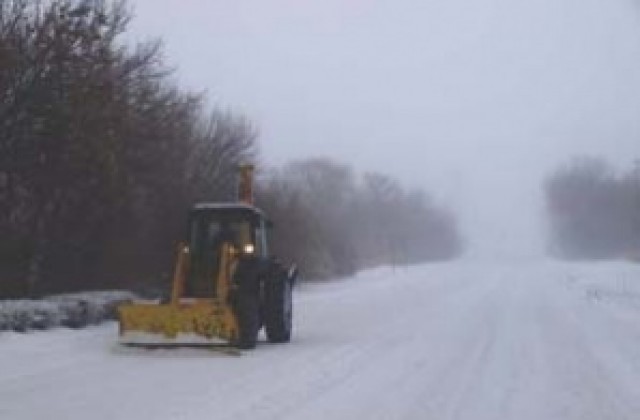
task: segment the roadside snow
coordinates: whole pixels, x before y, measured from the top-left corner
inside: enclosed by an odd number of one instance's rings
[[[633,303],[640,290],[640,266],[623,263],[577,264],[542,262],[510,264],[468,263],[427,265],[405,269],[379,269],[345,281],[303,286],[296,296],[295,341],[286,345],[261,344],[255,351],[243,353],[241,357],[215,350],[191,349],[155,350],[128,349],[118,346],[116,323],[76,331],[63,329],[31,334],[0,333],[0,419],[205,419],[433,419],[516,420],[563,419],[637,419],[640,412],[640,308]]]
[[[133,293],[125,291],[97,291],[89,292],[54,295],[40,300],[23,299],[19,300],[0,300],[0,331],[7,330],[24,332],[30,330],[42,330],[62,326],[75,328],[115,319],[117,305],[135,298]]]

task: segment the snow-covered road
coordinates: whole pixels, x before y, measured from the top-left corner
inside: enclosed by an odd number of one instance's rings
[[[82,331],[60,330],[23,335],[12,333],[0,334],[0,419],[360,419],[546,419],[640,419],[640,266],[622,263],[580,265],[544,262],[503,264],[464,263],[375,270],[344,281],[304,287],[296,296],[296,335],[291,345],[263,345],[239,357],[209,350],[188,349],[151,351],[121,348],[115,345],[116,327],[115,323]]]

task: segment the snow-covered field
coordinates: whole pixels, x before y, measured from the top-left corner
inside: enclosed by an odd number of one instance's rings
[[[26,334],[0,333],[0,419],[360,419],[581,419],[640,419],[640,266],[623,263],[575,264],[540,262],[503,264],[475,263],[441,264],[394,270],[382,269],[364,273],[350,280],[303,287],[296,296],[296,338],[290,345],[264,345],[238,356],[206,349],[148,350],[121,348],[116,345],[116,323],[80,330],[61,329]]]

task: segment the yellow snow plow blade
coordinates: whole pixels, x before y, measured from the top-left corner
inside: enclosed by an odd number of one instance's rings
[[[237,335],[236,319],[230,306],[208,299],[199,299],[177,304],[168,304],[164,305],[148,303],[138,303],[123,305],[119,308],[120,324],[120,342],[124,344],[151,345],[179,344],[184,345],[211,344],[234,341]]]
[[[170,303],[162,304],[155,302],[125,304],[118,307],[120,343],[124,344],[137,345],[187,345],[227,343],[235,341],[238,334],[237,319],[229,302],[230,281],[237,262],[231,246],[225,243],[220,250],[220,263],[216,281],[210,280],[215,286],[217,298],[183,298],[186,274],[189,268],[190,251],[186,245],[181,244],[179,248],[173,283],[172,299]]]

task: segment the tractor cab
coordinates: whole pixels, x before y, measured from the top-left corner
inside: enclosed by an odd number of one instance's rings
[[[202,203],[194,206],[189,215],[186,239],[191,254],[190,263],[191,267],[184,286],[184,297],[208,298],[217,296],[216,283],[211,281],[219,273],[222,260],[224,254],[223,249],[240,259],[267,260],[269,255],[267,247],[267,227],[271,225],[261,210],[253,206],[244,204],[232,204]]]

